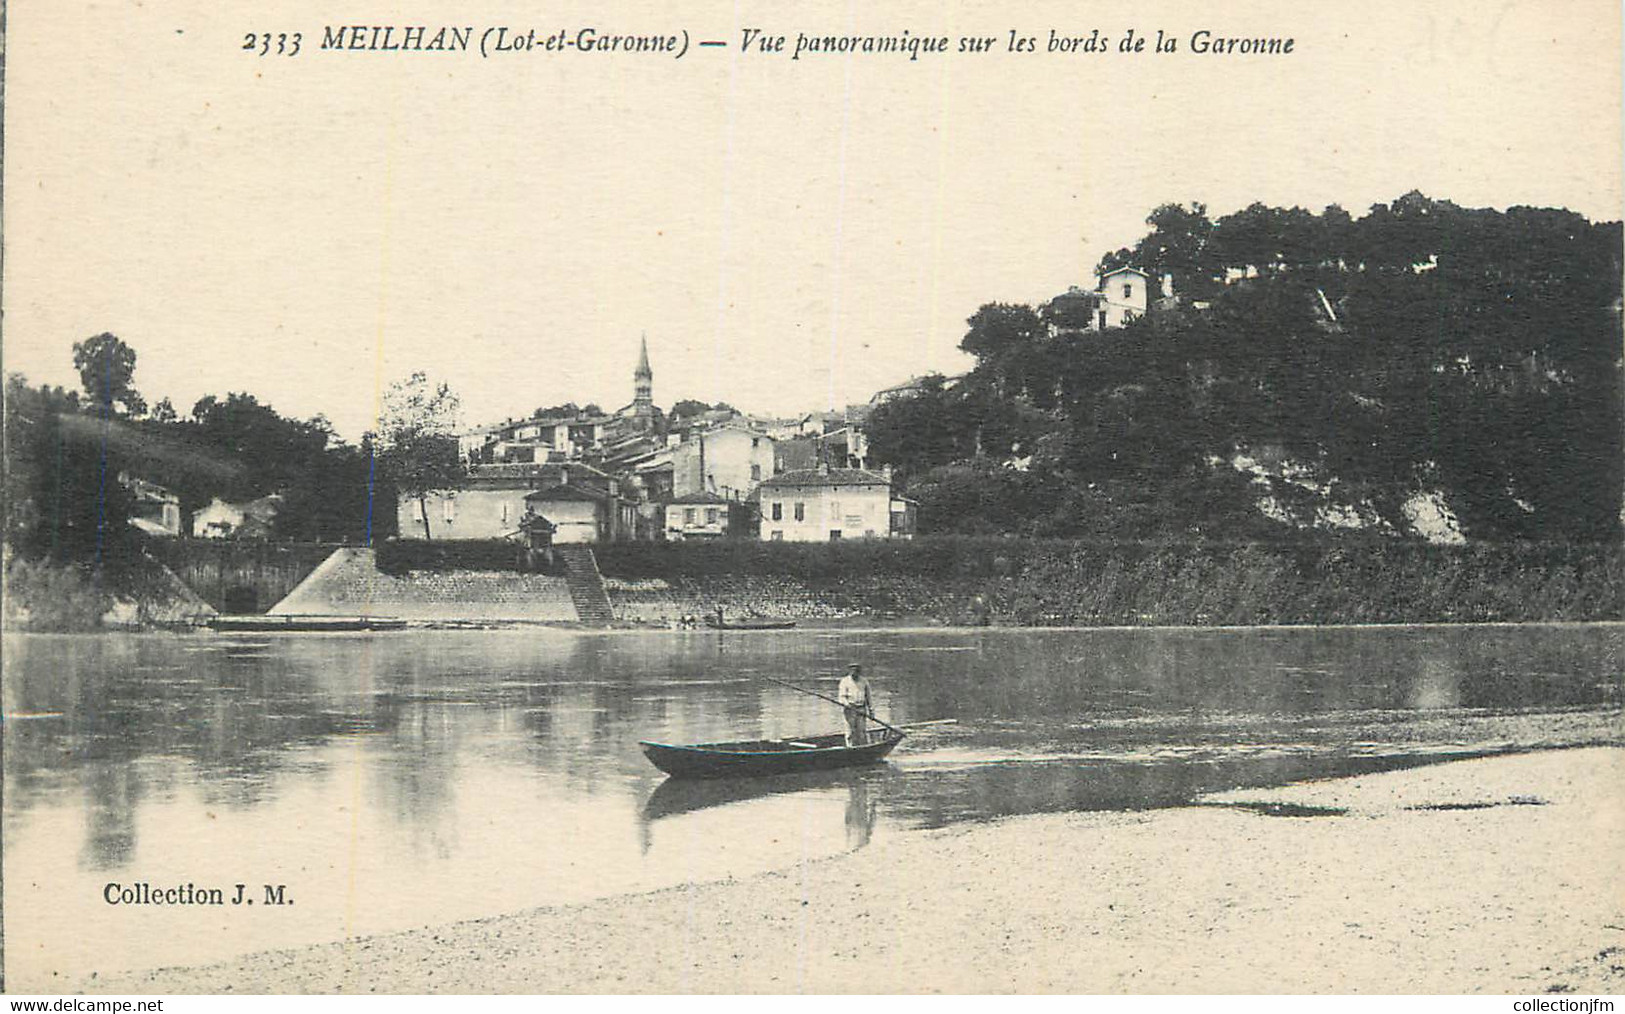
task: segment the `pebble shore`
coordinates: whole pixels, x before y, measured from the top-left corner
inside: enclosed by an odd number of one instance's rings
[[[253,955],[215,965],[88,977],[76,985],[84,992],[245,993],[832,993],[865,992],[1300,993],[1617,993],[1625,991],[1625,748],[1593,747],[1460,761],[1395,772],[1207,796],[1198,805],[1169,810],[1036,816],[889,837],[862,850],[756,877],[510,914],[429,929]]]

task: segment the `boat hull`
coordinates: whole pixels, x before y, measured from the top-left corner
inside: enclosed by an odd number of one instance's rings
[[[725,630],[779,630],[795,628],[798,622],[794,620],[750,619],[717,621],[714,617],[707,617],[706,624],[714,629]]]
[[[406,628],[406,620],[377,617],[277,616],[253,614],[249,615],[223,615],[210,617],[205,624],[213,630],[224,632],[287,632],[362,631],[397,630]]]
[[[811,771],[820,771],[876,763],[888,755],[904,737],[901,733],[888,733],[874,742],[858,747],[846,747],[843,735],[820,736],[794,740],[704,744],[684,746],[645,742],[639,744],[652,764],[673,777],[687,778],[759,777]]]

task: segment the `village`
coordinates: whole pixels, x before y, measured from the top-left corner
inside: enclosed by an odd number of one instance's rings
[[[933,622],[989,623],[987,596],[978,584],[944,594],[946,577],[927,582],[874,572],[860,595],[853,580],[812,583],[785,572],[787,558],[735,559],[731,577],[696,573],[696,558],[666,553],[652,572],[633,550],[638,544],[671,546],[876,545],[917,536],[920,508],[892,467],[871,455],[870,424],[879,409],[915,398],[928,389],[953,391],[964,376],[915,375],[854,404],[787,417],[751,414],[728,405],[680,398],[666,411],[655,403],[655,357],[646,334],[636,340],[629,402],[614,411],[568,403],[496,423],[446,429],[443,418],[417,451],[437,459],[429,477],[403,482],[399,459],[379,458],[377,491],[363,490],[378,533],[367,539],[289,534],[308,530],[309,493],[263,484],[251,499],[195,482],[184,490],[167,487],[136,458],[121,461],[117,476],[149,569],[159,576],[132,594],[118,594],[96,622],[105,627],[306,625],[315,630],[342,624],[378,629],[394,624],[581,623],[594,626],[720,622],[830,622],[861,617],[930,616]],[[1165,276],[1160,299],[1147,272],[1122,266],[1105,271],[1094,288],[1070,287],[1047,304],[1051,339],[1122,329],[1148,314],[1177,305]],[[23,598],[15,620],[39,626],[64,625]],[[240,413],[253,399],[235,395],[210,411]],[[1003,467],[1022,469],[1025,461],[1012,456]]]
[[[398,494],[397,536],[404,540],[507,540],[535,547],[630,540],[665,541],[740,539],[780,542],[827,542],[849,539],[910,538],[916,533],[917,504],[895,487],[890,465],[870,466],[866,420],[878,406],[917,395],[925,378],[916,376],[875,393],[868,401],[788,418],[746,414],[725,405],[670,415],[656,405],[648,338],[640,338],[629,404],[609,413],[592,406],[468,428],[455,436],[461,481],[433,491]],[[208,539],[263,539],[269,535],[282,499],[275,494],[244,503],[217,499],[184,519],[179,498],[158,484],[127,474],[120,477],[140,506],[131,523],[148,535]],[[1106,273],[1094,289],[1071,287],[1050,301],[1058,332],[1104,331],[1128,325],[1171,299],[1166,281],[1162,300],[1149,299],[1151,279],[1138,268],[1124,267]]]

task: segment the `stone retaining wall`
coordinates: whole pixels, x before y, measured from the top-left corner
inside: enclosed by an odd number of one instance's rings
[[[377,571],[372,549],[338,549],[302,583],[269,611],[273,615],[375,616],[430,621],[482,621],[577,622],[578,617],[566,580],[561,576],[491,571],[412,571],[399,578]]]

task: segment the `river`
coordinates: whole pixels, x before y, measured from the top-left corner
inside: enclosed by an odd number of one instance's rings
[[[412,631],[370,634],[5,636],[4,825],[6,973],[12,989],[48,988],[53,975],[185,963],[789,867],[890,836],[1033,812],[1187,806],[1206,791],[1384,770],[1497,752],[1625,742],[1621,718],[1625,625],[1336,628],[704,632]],[[638,739],[683,743],[838,731],[838,709],[758,678],[770,674],[830,691],[846,661],[866,663],[881,716],[896,724],[956,719],[916,729],[883,767],[813,776],[700,785],[669,783],[639,753]],[[221,888],[229,900],[241,882],[254,907],[108,904],[132,886]]]

